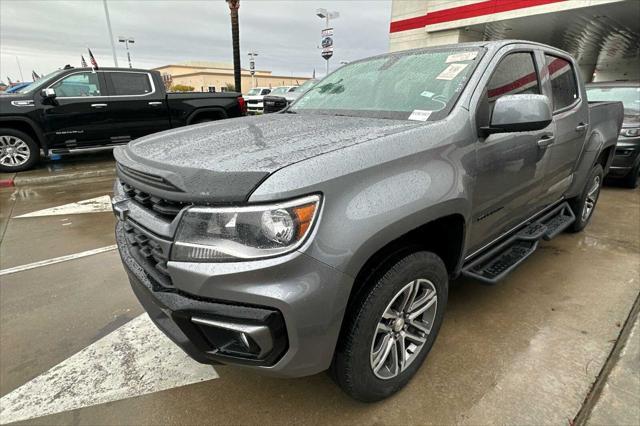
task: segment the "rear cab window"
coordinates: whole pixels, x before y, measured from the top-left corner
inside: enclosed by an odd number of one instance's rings
[[[572,64],[569,60],[560,57],[545,53],[545,61],[551,84],[553,109],[554,113],[561,111],[575,104],[579,99],[578,86],[575,71]]]
[[[111,96],[137,96],[146,95],[153,92],[149,74],[140,72],[108,72],[107,74],[111,84]]]

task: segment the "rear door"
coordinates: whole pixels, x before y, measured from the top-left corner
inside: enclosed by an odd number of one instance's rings
[[[105,81],[100,73],[88,71],[80,71],[65,75],[47,87],[55,90],[57,96],[54,100],[43,107],[43,123],[47,138],[51,143],[50,148],[74,148],[89,145],[98,145],[107,140],[108,117],[105,111],[108,99],[105,95]]]
[[[110,122],[115,130],[111,139],[115,142],[123,142],[170,128],[170,124],[166,98],[163,91],[155,86],[151,73],[143,71],[118,71],[104,71],[109,94],[108,103],[108,111]]]
[[[472,197],[472,223],[470,227],[470,249],[474,251],[491,241],[537,212],[541,207],[543,160],[545,153],[538,145],[538,141],[553,134],[551,126],[539,131],[508,133],[497,133],[484,137],[479,129],[489,125],[494,103],[500,96],[518,94],[541,94],[542,90],[533,50],[528,47],[513,45],[501,50],[500,56],[493,68],[488,70],[474,96],[477,101],[475,112],[476,125],[479,135],[476,144],[476,165],[475,182]]]
[[[544,169],[545,179],[543,199],[549,203],[559,200],[571,184],[574,168],[580,155],[588,129],[588,105],[585,94],[580,92],[577,72],[570,58],[559,54],[544,52],[540,51],[537,58],[541,64],[541,78],[543,85],[543,89],[552,102],[553,108],[553,120],[555,127],[554,133],[555,137],[554,142],[548,146]]]

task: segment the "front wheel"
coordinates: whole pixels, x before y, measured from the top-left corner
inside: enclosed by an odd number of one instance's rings
[[[575,222],[567,229],[571,232],[580,232],[587,226],[594,212],[599,196],[603,180],[603,169],[600,164],[596,164],[592,169],[588,176],[585,186],[581,195],[571,200],[570,205],[576,217]]]
[[[429,252],[416,252],[405,257],[389,267],[386,271],[364,284],[369,290],[357,300],[346,317],[343,332],[331,368],[332,377],[344,391],[355,399],[366,402],[374,402],[390,396],[406,385],[420,367],[430,350],[438,333],[443,317],[448,295],[448,277],[446,267],[439,257]]]
[[[40,154],[40,149],[34,140],[28,134],[12,129],[0,128],[0,172],[10,173],[27,170],[33,167],[38,161]]]

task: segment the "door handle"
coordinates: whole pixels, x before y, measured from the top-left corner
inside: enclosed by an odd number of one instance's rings
[[[162,102],[160,101],[150,101],[152,102],[148,102],[148,106],[149,105],[155,106],[162,105]]]
[[[105,103],[99,103],[95,104],[91,104],[91,107],[94,108],[102,108],[107,107],[107,104]]]
[[[553,143],[555,141],[555,137],[552,135],[546,135],[537,141],[538,148],[545,148],[549,145]]]
[[[575,131],[577,132],[581,132],[587,129],[588,125],[588,123],[581,122],[577,127],[576,125]]]

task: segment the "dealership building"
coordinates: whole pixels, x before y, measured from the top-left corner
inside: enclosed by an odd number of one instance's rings
[[[587,81],[626,80],[640,80],[640,0],[394,0],[392,6],[392,17],[390,27],[390,51],[396,51],[424,47],[475,41],[507,39],[522,39],[540,42],[566,50],[577,59],[583,78]]]
[[[228,86],[234,86],[233,64],[210,62],[197,62],[193,61],[179,64],[172,64],[154,68],[162,74],[164,80],[172,86],[180,85],[191,86],[195,91],[206,92],[219,92],[226,91]],[[274,75],[271,71],[261,70],[255,70],[255,74],[252,78],[249,70],[241,69],[242,88],[245,93],[253,87],[270,87],[299,85],[307,81],[308,77]]]

